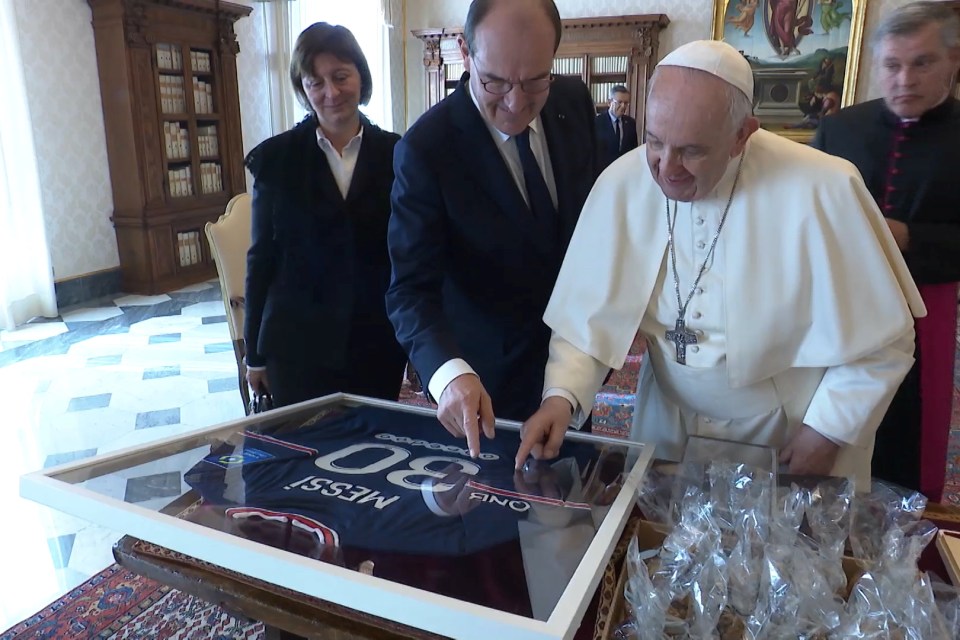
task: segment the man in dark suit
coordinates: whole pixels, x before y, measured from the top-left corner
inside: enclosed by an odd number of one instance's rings
[[[915,2],[888,13],[874,32],[872,50],[879,69],[883,98],[852,106],[822,120],[811,146],[851,161],[858,168],[884,216],[925,302],[927,316],[916,321],[916,363],[898,390],[877,432],[872,464],[874,476],[923,492],[931,501],[939,501],[943,491],[953,395],[958,282],[960,278],[960,182],[956,179],[960,160],[960,101],[950,95],[960,66],[960,22],[949,7],[940,2]]]
[[[438,401],[440,422],[454,435],[465,436],[472,454],[479,453],[479,429],[492,438],[494,410],[500,417],[523,420],[539,408],[550,332],[541,319],[579,213],[596,176],[593,102],[582,81],[552,76],[551,71],[562,28],[553,0],[474,0],[470,7],[460,43],[466,71],[454,93],[424,114],[397,145],[388,242],[394,272],[386,297],[389,316],[427,391]]]
[[[601,171],[622,155],[638,146],[638,137],[635,119],[626,114],[630,104],[630,95],[627,88],[623,85],[616,85],[611,88],[609,96],[610,102],[608,110],[598,115],[595,121],[600,167]]]

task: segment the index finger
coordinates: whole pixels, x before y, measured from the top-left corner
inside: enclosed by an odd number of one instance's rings
[[[463,427],[466,437],[470,454],[473,459],[478,456],[480,448],[479,428],[478,419],[475,409],[465,408],[463,415]]]
[[[519,470],[530,455],[533,448],[538,442],[539,431],[529,427],[524,434],[522,431],[521,442],[515,460],[515,469]]]
[[[481,396],[479,413],[480,421],[483,431],[487,438],[493,439],[495,435],[495,418],[492,406],[492,400],[485,391]]]
[[[564,440],[567,427],[565,424],[557,423],[553,423],[547,436],[547,441],[543,451],[543,458],[554,458],[559,454],[560,448]]]

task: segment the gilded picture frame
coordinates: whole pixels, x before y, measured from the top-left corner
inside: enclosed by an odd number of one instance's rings
[[[806,142],[812,138],[820,118],[854,102],[862,45],[867,0],[715,0],[713,39],[726,41],[744,54],[755,73],[754,110],[763,128],[797,141]]]

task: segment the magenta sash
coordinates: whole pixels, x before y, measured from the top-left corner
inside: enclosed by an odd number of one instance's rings
[[[952,412],[957,325],[958,283],[918,285],[927,310],[927,317],[916,319],[917,345],[920,354],[921,426],[920,459],[921,467],[920,490],[932,502],[940,502],[945,482],[947,449]]]

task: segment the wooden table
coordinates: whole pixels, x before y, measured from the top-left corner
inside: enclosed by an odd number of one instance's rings
[[[113,554],[118,564],[141,575],[219,606],[236,616],[264,622],[267,640],[302,638],[324,640],[440,640],[444,637],[280,587],[146,542],[130,536],[124,536],[114,545]],[[628,544],[639,517],[636,513],[628,522],[604,572],[602,580],[585,614],[575,639],[582,640],[605,637],[616,588]]]

